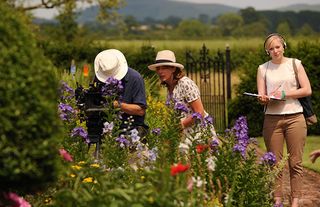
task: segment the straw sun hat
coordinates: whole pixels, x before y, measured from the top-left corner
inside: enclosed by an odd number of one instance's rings
[[[109,49],[101,52],[97,55],[94,61],[94,64],[95,74],[99,81],[104,82],[110,77],[114,77],[115,79],[120,80],[125,76],[128,70],[128,65],[125,57],[121,51],[114,49]]]
[[[147,67],[151,70],[155,71],[157,67],[162,66],[172,66],[180,68],[181,70],[185,67],[181,64],[176,62],[176,58],[174,52],[173,52],[169,50],[162,50],[157,53],[155,64],[150,65]]]

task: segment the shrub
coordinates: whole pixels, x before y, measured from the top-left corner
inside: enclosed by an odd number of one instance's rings
[[[56,179],[57,160],[58,152],[57,146],[59,131],[59,123],[57,113],[57,79],[54,72],[54,68],[50,62],[46,60],[40,50],[36,47],[36,43],[33,35],[29,28],[30,24],[27,17],[9,7],[6,2],[0,1],[0,8],[1,17],[0,22],[0,63],[1,67],[0,72],[1,79],[0,86],[0,167],[0,181],[1,191],[19,191],[24,193],[38,190]]]

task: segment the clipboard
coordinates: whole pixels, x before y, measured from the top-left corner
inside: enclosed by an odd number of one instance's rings
[[[242,94],[245,95],[255,97],[260,97],[261,95],[253,93],[245,92]],[[273,96],[269,96],[270,99],[273,100],[281,101],[285,101],[285,99],[277,98]]]

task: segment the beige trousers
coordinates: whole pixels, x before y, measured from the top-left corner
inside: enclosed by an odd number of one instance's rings
[[[286,142],[287,149],[287,153],[289,153],[289,159],[288,157],[289,164],[290,180],[291,190],[291,194],[292,198],[299,198],[301,195],[302,185],[303,171],[302,162],[303,150],[307,133],[307,128],[306,123],[304,117],[302,113],[297,114],[283,115],[265,115],[263,129],[263,134],[266,147],[268,151],[274,153],[278,163],[283,157],[283,152],[284,142]],[[275,186],[274,197],[282,197],[282,173],[276,178]]]

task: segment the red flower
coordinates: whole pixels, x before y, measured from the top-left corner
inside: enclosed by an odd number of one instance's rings
[[[72,156],[64,149],[59,149],[59,152],[61,156],[62,156],[65,161],[67,161],[72,162],[73,160]]]
[[[208,145],[202,145],[200,144],[196,146],[196,149],[197,153],[201,153],[208,148]]]
[[[179,173],[180,173],[184,172],[188,170],[190,166],[187,164],[188,165],[184,165],[180,163],[177,164],[172,166],[171,167],[171,175],[174,176],[178,174]]]

